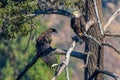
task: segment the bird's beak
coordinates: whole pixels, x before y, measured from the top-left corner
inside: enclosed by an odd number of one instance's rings
[[[55,33],[58,33],[57,29],[56,31],[55,29]]]

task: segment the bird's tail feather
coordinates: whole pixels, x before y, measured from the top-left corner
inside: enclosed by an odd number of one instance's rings
[[[52,67],[53,64],[57,64],[58,62],[56,57],[54,53],[48,53],[50,54],[45,55],[47,56],[41,57],[42,59],[49,68],[53,68]]]
[[[29,62],[22,72],[19,74],[16,80],[20,80],[20,79],[29,68],[37,61],[39,57],[38,56],[34,56],[31,62]]]

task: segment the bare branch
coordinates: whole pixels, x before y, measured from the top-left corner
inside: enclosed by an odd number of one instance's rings
[[[84,32],[84,36],[94,41],[100,46],[103,45],[94,37],[92,37],[92,36],[85,33]]]
[[[115,48],[115,47],[111,45],[106,43],[102,43],[103,46],[107,46],[113,49],[120,55],[120,51]]]
[[[106,24],[105,24],[103,28],[104,28],[104,31],[106,31],[106,30],[114,19],[117,17],[120,12],[120,9],[118,9],[110,18]]]
[[[55,9],[51,8],[49,9],[43,10],[39,9],[33,12],[32,14],[38,15],[43,14],[56,14],[65,16],[70,17],[73,15],[69,12],[65,10],[59,9]]]
[[[86,54],[74,51],[72,51],[70,55],[73,57],[80,59],[85,60],[87,56],[86,55]],[[68,50],[56,49],[55,49],[52,51],[56,54],[61,55],[66,55],[66,54]]]
[[[88,80],[93,80],[95,76],[96,76],[100,73],[105,74],[109,76],[114,78],[116,80],[120,80],[120,79],[117,74],[104,70],[96,69],[94,73],[93,72],[92,76],[90,76]]]
[[[120,33],[105,33],[105,36],[112,37],[120,37]]]
[[[73,41],[69,49],[66,54],[65,59],[66,60],[62,60],[64,61],[59,65],[57,70],[56,71],[55,75],[54,76],[51,80],[56,80],[56,79],[62,72],[68,65],[69,63],[70,55],[73,50],[75,46],[75,41]]]
[[[94,4],[94,7],[97,20],[99,28],[100,28],[101,35],[105,36],[104,35],[104,34],[100,20],[99,14],[98,11],[96,3],[96,0],[93,0]]]
[[[112,77],[116,79],[114,80],[120,80],[119,76],[117,74],[103,70],[96,70],[97,73],[102,73]]]
[[[66,66],[65,70],[66,68],[66,80],[70,80],[69,77],[69,73],[68,66]]]
[[[23,24],[29,20],[39,15],[44,14],[56,14],[65,16],[70,17],[73,15],[69,12],[65,10],[60,9],[56,9],[50,8],[51,9],[41,10],[43,9],[38,9],[36,10],[32,13],[25,16],[25,17],[29,17],[27,16],[31,17],[22,22],[19,24]],[[15,16],[15,18],[16,18],[16,17]],[[13,17],[13,19],[14,19],[14,18]]]
[[[113,49],[119,54],[120,54],[120,51],[118,50],[113,46],[109,44],[98,41],[96,38],[91,36],[92,35],[86,35],[88,34],[84,33],[84,36],[88,38],[89,38],[94,41],[100,46],[107,46]]]

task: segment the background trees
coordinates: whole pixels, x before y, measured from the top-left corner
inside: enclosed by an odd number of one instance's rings
[[[68,11],[72,13],[73,10],[76,10],[81,7],[78,5],[77,1],[73,1],[67,0],[61,1],[61,3],[58,2],[60,1],[53,3],[46,3],[49,5],[45,5],[35,4],[38,3],[34,0],[30,1],[32,0],[1,0],[0,3],[0,24],[1,28],[0,39],[1,39],[0,44],[1,42],[0,49],[0,71],[1,77],[0,75],[1,80],[11,80],[15,79],[19,72],[20,71],[22,70],[27,63],[27,62],[31,60],[32,57],[35,53],[35,49],[34,44],[35,46],[35,40],[38,34],[39,34],[47,28],[47,27],[45,24],[45,23],[39,21],[41,17],[41,16],[34,17],[34,13],[38,13],[42,12],[37,10],[45,10],[51,8],[57,8],[62,9],[66,11]],[[24,79],[31,79],[40,80],[38,79],[44,80],[48,80],[53,76],[50,72],[46,73],[49,69],[46,67],[42,61],[40,61],[35,64],[23,78]],[[30,42],[27,51],[25,51],[27,44],[25,43],[29,42],[30,39]],[[48,11],[50,14],[54,13],[55,15],[56,11],[52,10],[51,10],[49,11]],[[88,6],[94,5],[90,3],[92,2],[91,1],[88,1]],[[68,16],[71,14],[65,14],[61,12],[58,13]],[[90,17],[95,15],[94,13],[93,15],[85,14]],[[62,78],[60,76],[60,80],[63,80],[63,73]],[[112,3],[115,1],[108,1],[109,3],[113,2]],[[105,7],[107,3],[106,2],[103,6]],[[91,59],[94,59],[92,55],[91,54]],[[94,28],[90,31],[88,32],[94,32],[92,31]],[[45,78],[44,75],[44,74],[47,74]],[[35,18],[32,18],[31,19],[31,15],[33,17]],[[47,20],[47,19],[43,21],[48,21]],[[90,10],[91,12],[94,10]],[[117,0],[114,2],[116,3]],[[44,13],[47,13],[47,10],[46,12]],[[94,34],[92,33],[91,33],[92,35]],[[93,52],[95,52],[94,49]],[[53,4],[51,5],[48,4]],[[91,47],[93,46],[92,44]],[[38,66],[41,65],[43,66]],[[99,1],[98,3],[100,3]],[[94,37],[96,37],[95,35]],[[100,38],[99,36],[98,38]],[[102,58],[101,60],[103,60]],[[91,61],[90,59],[89,61]],[[91,42],[90,43],[91,45]]]

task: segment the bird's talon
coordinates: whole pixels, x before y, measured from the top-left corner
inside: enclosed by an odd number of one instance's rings
[[[78,34],[81,36],[83,36],[83,33],[81,32]]]

